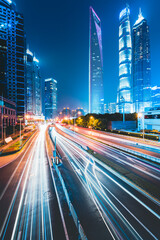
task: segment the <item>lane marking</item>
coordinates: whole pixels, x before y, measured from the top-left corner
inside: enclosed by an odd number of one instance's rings
[[[27,150],[25,151],[23,156],[18,164],[16,168],[9,179],[9,182],[8,180],[7,184],[4,189],[0,197],[0,201],[2,199],[7,189],[13,178],[21,163],[28,151],[33,142],[37,136],[36,134],[27,148]]]
[[[16,188],[13,196],[9,207],[7,213],[5,217],[5,219],[2,226],[0,233],[0,237],[1,237],[4,229],[5,228],[5,233],[4,234],[3,238],[4,238],[6,231],[6,230],[7,229],[10,218],[13,208],[15,201],[19,188],[20,184],[21,184],[22,178],[27,167],[29,160],[33,154],[33,147],[29,155],[29,157],[28,157],[22,173],[17,186]],[[7,224],[6,229],[5,226],[6,224],[7,221]],[[8,215],[9,216],[9,220],[8,217]],[[35,146],[35,143],[34,144]],[[8,222],[7,220],[8,219]]]
[[[48,149],[47,152],[47,156],[50,168],[50,170],[52,178],[54,185],[55,190],[58,203],[59,208],[62,221],[63,226],[66,239],[67,240],[69,240],[69,236],[67,231],[67,227],[66,226],[64,217],[61,205],[60,200],[57,189],[53,173],[51,167],[51,165],[48,154]],[[47,150],[47,145],[46,148]]]

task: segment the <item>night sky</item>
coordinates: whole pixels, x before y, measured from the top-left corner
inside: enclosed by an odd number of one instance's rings
[[[40,64],[43,78],[54,77],[58,82],[58,108],[60,111],[62,107],[72,107],[70,108],[81,107],[88,108],[88,83],[89,29],[89,6],[92,6],[100,18],[102,25],[102,39],[103,47],[104,69],[104,81],[105,103],[116,101],[118,82],[118,38],[119,12],[125,7],[126,1],[129,5],[131,10],[131,25],[133,25],[137,19],[138,15],[139,7],[141,7],[144,18],[146,18],[150,27],[151,47],[152,85],[160,85],[160,75],[159,71],[160,67],[160,0],[107,0],[98,0],[94,1],[84,0],[50,0],[46,1],[42,0],[15,0],[18,10],[24,14],[25,22],[25,29],[30,50],[36,53],[36,57],[40,60]]]

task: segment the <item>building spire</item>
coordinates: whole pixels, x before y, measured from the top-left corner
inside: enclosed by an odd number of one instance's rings
[[[139,9],[139,13],[138,17],[141,18],[142,18],[142,12],[140,7]]]
[[[136,21],[134,25],[136,25],[140,23],[140,21],[141,23],[144,18],[142,14],[141,8],[139,8],[138,20]]]
[[[129,4],[127,2],[126,4],[126,8],[129,8]]]

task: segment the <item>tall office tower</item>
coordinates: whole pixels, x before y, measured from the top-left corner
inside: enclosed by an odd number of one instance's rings
[[[33,54],[29,49],[27,49],[26,54],[26,74],[25,93],[25,114],[30,115],[37,116],[41,116],[42,114],[42,85],[40,72],[39,61]]]
[[[145,107],[150,107],[151,105],[151,68],[150,49],[150,45],[149,28],[147,22],[142,15],[141,11],[141,9],[137,20],[133,27],[133,58],[132,56],[133,64],[133,98],[134,108],[135,112],[140,112],[144,111]]]
[[[16,12],[16,7],[14,3],[10,0],[0,0],[0,53],[2,53],[0,59],[1,72],[0,85],[0,95],[4,94],[3,95],[10,100],[16,103],[17,116],[17,120],[24,116],[24,80],[25,76],[24,61],[25,48],[24,25],[24,20],[22,14]]]
[[[119,28],[119,83],[117,95],[117,107],[118,107],[117,111],[121,113],[124,111],[126,113],[131,113],[132,111],[132,93],[131,88],[132,90],[131,77],[131,64],[132,58],[131,60],[132,54],[131,34],[130,21],[130,17],[129,19],[130,14],[130,10],[128,6],[126,6],[126,8],[121,11],[120,14],[119,19],[120,23]]]
[[[51,78],[47,79],[45,79],[45,117],[46,121],[48,119],[52,119],[56,117],[57,115],[57,81],[55,79]]]
[[[103,75],[103,65],[102,44],[101,22],[101,21],[91,6],[90,8],[90,22],[89,49],[89,113],[99,113],[103,114],[104,112],[104,104]]]

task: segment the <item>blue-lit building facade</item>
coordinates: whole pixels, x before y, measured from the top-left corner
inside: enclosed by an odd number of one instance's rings
[[[26,54],[26,72],[25,91],[25,113],[27,116],[27,118],[32,118],[40,117],[42,114],[42,80],[40,72],[39,60],[37,59],[29,49],[27,49]]]
[[[11,1],[4,0],[0,0],[0,95],[2,95],[6,98],[16,103],[17,120],[24,117],[25,96],[24,92],[25,72],[25,62],[24,64],[25,46],[24,23],[23,15],[17,12],[15,4]]]
[[[48,119],[54,119],[57,115],[57,81],[55,79],[51,78],[47,79],[45,79],[45,117],[46,121]]]
[[[103,63],[102,44],[102,37],[101,26],[101,22],[99,18],[91,6],[90,9],[90,19],[89,40],[89,113],[104,113],[104,99],[103,78]]]
[[[138,19],[136,22],[133,27],[133,38],[132,36],[133,48],[132,64],[133,72],[133,101],[134,111],[137,112],[143,112],[147,107],[151,107],[151,63],[150,48],[150,44],[149,27],[147,23],[147,22],[142,15],[141,10],[138,17]]]
[[[120,12],[119,21],[120,21],[119,28],[119,84],[117,94],[117,111],[121,113],[124,111],[125,113],[129,113],[133,112],[132,103],[132,92],[131,75],[132,55],[132,46],[131,37],[130,16],[130,10],[128,6]]]
[[[139,114],[138,121],[138,130],[146,129],[149,130],[156,130],[160,131],[160,106],[158,107],[153,107],[149,108],[145,111]]]
[[[160,107],[160,86],[155,86],[151,88],[151,95],[152,107]]]

